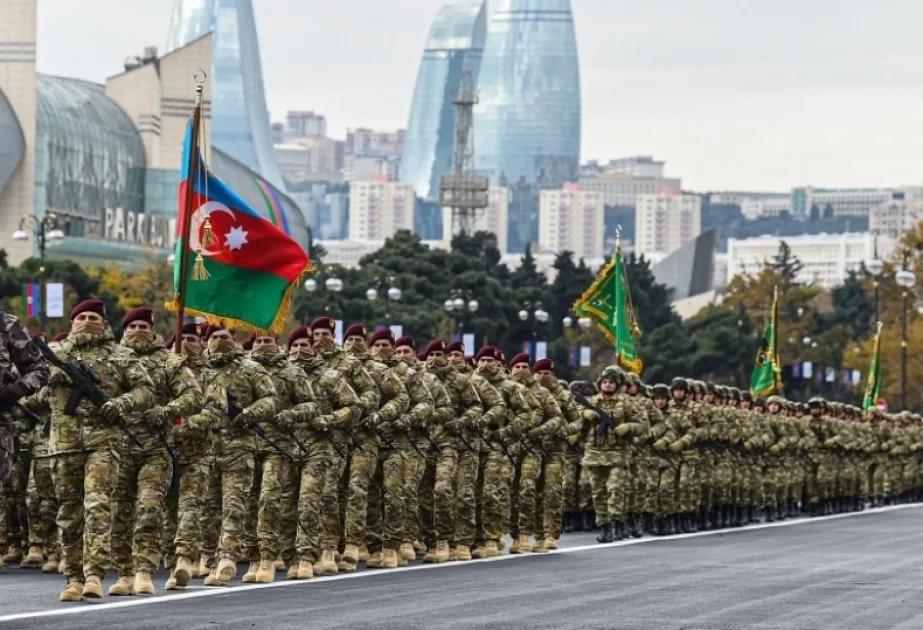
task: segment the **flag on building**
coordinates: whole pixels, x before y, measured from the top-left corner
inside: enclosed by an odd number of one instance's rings
[[[750,391],[753,396],[765,396],[781,392],[782,387],[780,358],[778,354],[778,337],[777,333],[778,315],[778,292],[776,287],[768,320],[764,332],[761,346],[757,353],[755,364],[751,378]]]
[[[873,345],[873,352],[869,368],[866,388],[863,400],[863,410],[865,411],[877,405],[880,395],[882,384],[882,377],[880,359],[880,353],[881,331],[884,324],[877,322],[877,329]]]
[[[178,295],[167,307],[178,311],[181,287],[181,260],[185,257],[188,277],[183,298],[186,314],[200,317],[212,324],[243,330],[281,332],[290,309],[293,292],[302,274],[310,269],[310,261],[303,248],[282,230],[260,215],[208,168],[193,138],[193,124],[187,128],[179,193],[178,235],[174,260],[174,287]],[[186,208],[187,192],[192,185],[192,203]],[[195,173],[195,182],[191,181],[191,173]]]
[[[630,290],[621,249],[618,244],[612,259],[602,268],[594,282],[574,305],[574,310],[578,317],[588,317],[594,320],[605,335],[614,344],[618,365],[640,374],[643,369],[643,362],[639,353],[639,343],[641,332],[634,316],[630,295]]]
[[[30,317],[35,318],[40,317],[42,305],[41,302],[41,283],[26,283],[21,285],[21,308],[23,317]]]

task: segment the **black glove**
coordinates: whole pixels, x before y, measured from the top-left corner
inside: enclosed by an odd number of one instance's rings
[[[9,411],[13,406],[17,402],[28,394],[27,388],[21,381],[17,381],[3,388],[0,392],[0,412]]]

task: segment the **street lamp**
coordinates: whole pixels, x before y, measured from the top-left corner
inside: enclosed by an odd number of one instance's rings
[[[457,329],[463,329],[466,325],[469,317],[478,311],[480,305],[477,299],[473,298],[469,291],[456,290],[451,293],[455,297],[450,297],[445,300],[443,305],[445,310],[452,319]]]
[[[521,321],[525,322],[532,318],[531,335],[531,343],[534,346],[537,329],[539,323],[544,323],[548,322],[550,318],[550,314],[544,310],[541,302],[526,303],[523,308],[518,312],[518,316]]]
[[[324,282],[323,287],[324,291],[329,295],[331,293],[335,294],[341,292],[343,288],[343,281],[334,275],[330,275]],[[322,287],[314,277],[305,280],[304,285],[304,289],[310,293],[314,293]],[[324,312],[329,314],[329,299],[325,300]]]
[[[61,244],[65,238],[65,234],[57,225],[57,215],[53,213],[48,213],[40,218],[35,215],[24,215],[20,220],[18,228],[12,235],[13,240],[21,242],[29,241],[29,230],[33,233],[39,254],[40,265],[39,269],[40,277],[40,295],[45,296],[45,268],[44,264],[47,247],[54,247]],[[43,331],[47,323],[46,312],[47,308],[44,304],[40,304],[40,326]]]
[[[907,357],[908,351],[907,346],[908,310],[909,292],[915,284],[915,274],[908,269],[908,264],[910,253],[909,249],[904,249],[902,259],[902,267],[895,277],[897,284],[903,289],[902,294],[902,331],[901,354],[901,408],[906,410],[907,406],[906,396],[907,390]]]
[[[395,286],[393,277],[382,278],[381,285],[383,286],[387,283],[392,285],[385,291],[386,303],[385,326],[389,328],[391,302],[400,300],[402,296],[402,290]],[[379,297],[379,290],[371,286],[366,292],[366,297],[370,302],[374,302]]]
[[[866,262],[866,268],[870,274],[874,278],[873,283],[874,299],[874,310],[875,322],[879,321],[879,278],[883,272],[884,268],[884,262],[878,257],[877,236],[874,241],[873,258]]]

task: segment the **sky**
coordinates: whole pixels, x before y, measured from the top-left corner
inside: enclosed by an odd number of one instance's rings
[[[768,2],[729,0],[572,0],[580,58],[583,125],[581,160],[650,155],[666,162],[666,174],[682,177],[685,189],[786,191],[793,186],[844,187],[919,185],[923,182],[923,5],[917,0],[775,0]],[[282,120],[287,109],[312,110],[326,115],[329,135],[344,138],[346,126],[405,127],[422,48],[440,0],[341,0],[327,3],[299,0],[254,0],[268,104],[274,120]],[[122,61],[146,45],[164,46],[173,0],[38,0],[38,71],[99,81],[122,70]]]

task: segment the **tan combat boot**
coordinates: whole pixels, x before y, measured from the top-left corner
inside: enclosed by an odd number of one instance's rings
[[[134,593],[137,595],[153,595],[157,592],[151,579],[151,574],[146,571],[139,571],[135,573],[134,582]]]
[[[59,600],[61,602],[80,602],[84,601],[83,590],[83,584],[75,579],[71,579],[68,583],[66,588],[60,593]]]
[[[499,541],[497,543],[499,553],[500,552],[504,550],[506,545],[506,541],[505,537],[501,537]]]
[[[193,577],[207,577],[211,572],[208,566],[212,559],[212,556],[202,555],[200,559],[196,573]]]
[[[513,540],[509,553],[512,554],[520,554],[520,538],[518,537]]]
[[[398,559],[397,550],[390,548],[384,548],[382,556],[381,569],[388,569],[397,568],[398,564]]]
[[[457,547],[450,547],[449,556],[448,561],[452,562],[457,561]]]
[[[417,556],[424,555],[427,551],[426,545],[420,540],[415,540],[413,544],[413,548]]]
[[[312,579],[314,575],[313,564],[307,560],[301,560],[297,565],[296,575],[295,575],[294,579],[301,580],[307,580]]]
[[[483,546],[476,546],[472,553],[472,559],[483,559],[487,557],[486,552],[486,548]]]
[[[357,546],[352,544],[347,544],[344,549],[341,560],[344,562],[356,565],[360,560],[361,549]]]
[[[222,558],[219,563],[217,569],[217,573],[219,580],[221,580],[223,584],[227,584],[237,575],[237,567],[235,561],[229,558]]]
[[[485,548],[485,558],[489,558],[496,557],[500,555],[500,551],[498,547],[497,541],[487,541]]]
[[[348,561],[343,557],[337,564],[338,572],[341,573],[351,573],[357,571],[357,564],[352,563]]]
[[[256,574],[258,570],[260,565],[259,561],[254,560],[250,562],[248,569],[242,578],[242,582],[247,583],[251,583],[256,582]],[[235,570],[235,576],[236,574],[236,568]]]
[[[297,579],[299,563],[298,561],[293,559],[288,567],[287,572],[286,578],[289,580],[293,580]]]
[[[320,561],[321,567],[320,575],[336,575],[338,571],[337,563],[335,559],[335,555],[333,549],[324,549],[322,553]]]
[[[368,549],[366,545],[359,546],[358,562],[367,562],[370,555]]]
[[[472,560],[472,556],[469,547],[460,544],[457,548],[457,561],[468,561]]]
[[[537,539],[536,543],[532,547],[531,551],[534,553],[547,553],[549,550],[545,546],[545,541]]]
[[[407,561],[411,561],[416,559],[416,555],[413,544],[409,543],[404,543],[400,545],[399,551],[399,555],[401,559]]]
[[[175,568],[170,571],[170,575],[165,583],[164,590],[166,591],[183,590],[177,585],[177,581],[175,577]]]
[[[559,549],[558,541],[551,537],[546,537],[543,542],[543,546],[546,551],[551,551]]]
[[[180,588],[185,588],[196,571],[196,566],[192,559],[184,556],[179,556],[177,559],[176,566],[172,575],[175,580],[176,586]]]
[[[276,569],[274,560],[264,560],[259,563],[259,567],[255,575],[255,582],[260,583],[272,583],[274,580]]]
[[[86,579],[82,593],[85,598],[91,598],[95,599],[102,598],[103,594],[102,585],[102,580],[100,576],[92,575],[86,577]]]
[[[521,534],[518,538],[516,543],[515,541],[512,547],[511,545],[510,553],[519,553],[523,554],[531,552],[533,547],[530,541],[530,537],[525,534]],[[514,547],[518,547],[518,551],[513,551]]]
[[[445,540],[437,541],[436,547],[424,557],[424,563],[441,563],[447,561],[449,557],[449,543]]]
[[[381,566],[383,555],[382,551],[377,551],[369,556],[365,563],[367,568],[381,568]]]
[[[287,566],[284,560],[280,554],[274,561],[274,568],[276,572],[286,571]]]
[[[8,550],[7,554],[3,558],[3,563],[20,563],[23,559],[24,553],[21,547],[11,546]]]
[[[135,594],[133,588],[134,585],[132,576],[119,576],[116,582],[109,587],[108,594],[111,596],[130,596]]]
[[[219,576],[217,566],[211,570],[205,578],[204,581],[204,585],[209,586],[226,586],[227,582],[222,581],[222,578]]]
[[[19,567],[24,568],[39,568],[42,564],[44,560],[43,548],[39,546],[30,546],[28,554],[21,562]]]
[[[47,560],[41,569],[42,573],[56,573],[58,570],[60,562],[60,555],[56,553],[50,554]]]

